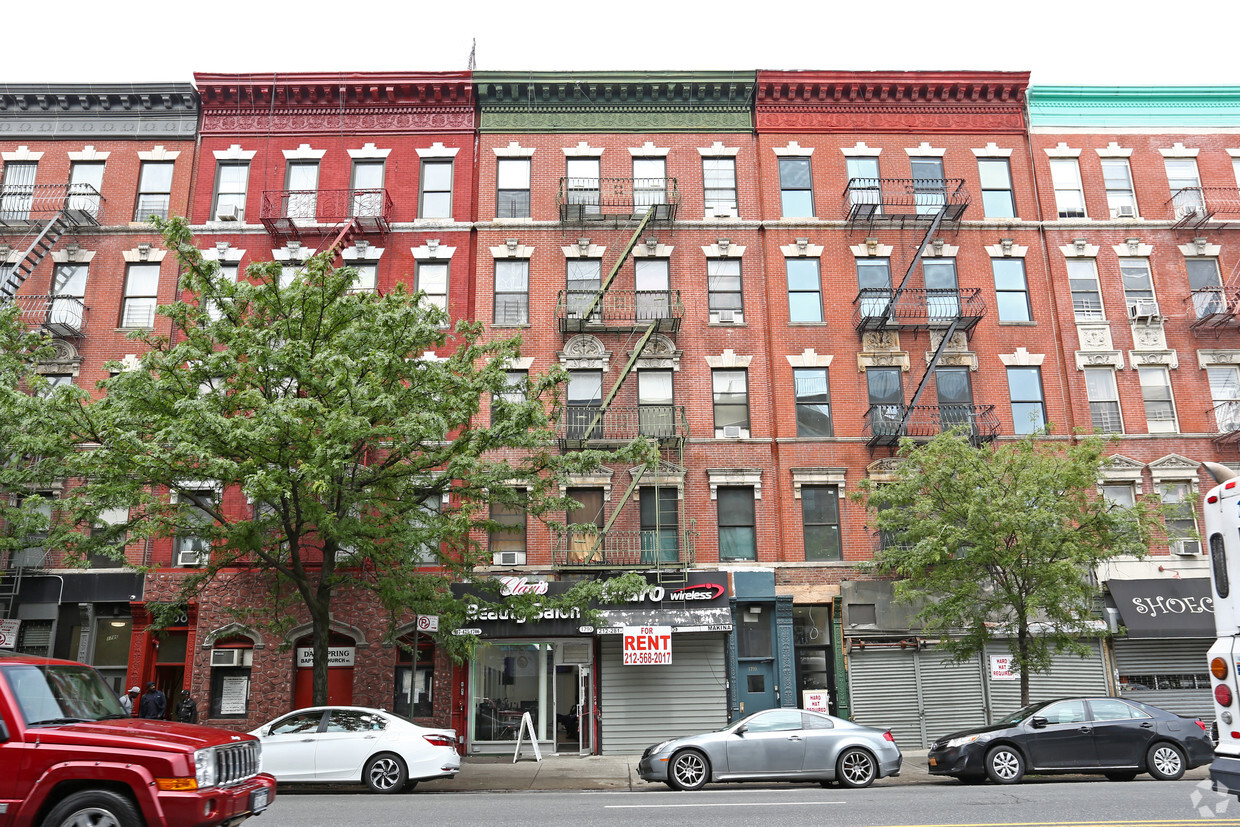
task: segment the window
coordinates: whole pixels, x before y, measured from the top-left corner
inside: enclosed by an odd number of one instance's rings
[[[505,386],[503,390],[493,395],[491,414],[491,420],[493,424],[502,420],[499,412],[502,408],[501,404],[520,404],[527,400],[528,372],[521,370],[510,370],[505,372]]]
[[[51,299],[47,322],[54,330],[67,328],[74,331],[82,331],[84,312],[84,297],[88,274],[88,264],[58,263],[55,267],[51,288]]]
[[[676,432],[676,420],[673,402],[673,371],[660,369],[643,369],[638,372],[638,415],[639,433],[643,436],[662,438],[673,437]]]
[[[21,497],[16,503],[24,509],[28,522],[24,528],[22,535],[23,541],[29,544],[13,555],[12,566],[42,568],[47,558],[49,549],[45,545],[50,533],[50,529],[55,517],[56,492],[42,491],[28,497]]]
[[[37,162],[8,161],[4,165],[3,176],[0,180],[0,219],[21,221],[28,219],[33,202],[37,167]]]
[[[572,205],[580,205],[583,215],[600,215],[600,162],[598,158],[569,158],[566,162],[566,174],[567,204]]]
[[[424,159],[421,166],[421,184],[419,218],[452,218],[452,208],[453,161],[440,159]]]
[[[1027,322],[1032,320],[1024,259],[1019,258],[1002,257],[991,259],[996,295],[996,302],[1000,321],[1017,322]]]
[[[581,527],[568,529],[567,541],[566,545],[569,563],[603,562],[598,541],[604,522],[604,494],[602,488],[569,488],[566,493],[568,497],[579,503],[578,507],[567,509],[566,514],[566,524]]]
[[[756,560],[755,496],[753,486],[720,486],[717,490],[717,509],[719,538],[719,560]]]
[[[1046,415],[1039,367],[1007,367],[1007,378],[1011,405],[1014,433],[1020,435],[1034,433],[1046,427]]]
[[[519,504],[492,502],[490,506],[490,518],[496,525],[489,533],[489,549],[501,565],[505,559],[512,560],[514,565],[524,563],[526,548],[526,509]]]
[[[70,170],[67,204],[68,209],[97,217],[101,203],[102,180],[105,166],[104,162],[72,162]]]
[[[646,158],[634,157],[632,162],[633,166],[633,194],[635,211],[644,212],[646,207],[667,203],[666,194],[666,162],[664,158]]]
[[[678,507],[679,493],[677,488],[670,486],[642,487],[639,495],[641,549],[641,563],[679,562],[679,522]]]
[[[934,214],[942,208],[946,200],[946,183],[944,178],[943,163],[942,159],[937,157],[912,157],[910,161],[914,192],[914,203],[917,214]]]
[[[822,322],[823,318],[819,264],[819,260],[815,258],[785,258],[789,295],[789,304],[790,322]]]
[[[1196,159],[1191,157],[1184,158],[1166,157],[1164,162],[1176,218],[1204,211],[1204,199]]]
[[[1198,554],[1201,550],[1197,532],[1191,486],[1188,481],[1176,481],[1159,483],[1160,500],[1169,508],[1164,518],[1167,536],[1171,549],[1178,553]]]
[[[601,287],[601,262],[597,259],[567,259],[566,286],[568,317],[576,319],[584,318]],[[597,319],[598,309],[596,305],[593,318]]]
[[[856,262],[860,313],[862,317],[872,318],[884,316],[888,311],[892,294],[892,288],[889,259],[885,258],[857,258]]]
[[[1123,433],[1123,426],[1117,392],[1114,371],[1110,368],[1086,368],[1084,371],[1090,410],[1092,427],[1096,433]]]
[[[569,439],[580,440],[601,438],[603,434],[602,401],[602,370],[569,370],[569,380],[567,390],[567,431]]]
[[[778,164],[780,183],[782,216],[786,218],[791,217],[812,217],[814,213],[810,157],[781,157]]]
[[[374,292],[377,284],[377,262],[353,261],[349,265],[357,271],[350,292]]]
[[[1240,432],[1240,368],[1233,366],[1212,366],[1206,368],[1217,425],[1220,433]]]
[[[837,561],[842,559],[840,535],[839,499],[837,487],[826,485],[801,485],[801,495],[805,561]]]
[[[1058,218],[1086,218],[1085,205],[1077,158],[1056,158],[1049,161],[1055,194]]]
[[[1101,487],[1102,496],[1112,507],[1125,508],[1132,508],[1136,503],[1135,489],[1132,483],[1104,483]]]
[[[214,199],[211,215],[215,221],[226,220],[244,221],[248,182],[249,161],[220,161],[217,165]]]
[[[317,197],[319,170],[319,163],[315,160],[289,160],[286,167],[286,217],[303,219],[314,221],[317,215]]]
[[[384,212],[385,190],[385,161],[375,159],[359,160],[353,162],[351,177],[351,215],[367,217],[381,216]]]
[[[748,438],[750,428],[747,383],[747,372],[743,369],[713,369],[712,374],[713,399],[715,438]]]
[[[206,534],[205,529],[214,523],[214,517],[205,509],[213,507],[216,499],[216,490],[212,488],[195,488],[174,492],[181,505],[181,516],[178,530],[174,542],[174,565],[184,567],[205,565],[209,560],[211,544],[210,539]]]
[[[218,281],[236,284],[240,263],[219,261],[216,277]],[[212,321],[219,321],[223,315],[224,307],[221,301],[208,300],[205,307],[208,318]]]
[[[448,305],[448,287],[449,263],[442,261],[418,261],[416,265],[416,289],[424,293],[427,302],[447,313]]]
[[[671,314],[669,279],[669,263],[668,259],[644,258],[634,259],[635,275],[635,293],[636,317],[639,322],[670,318]]]
[[[434,565],[439,563],[440,544],[437,538],[437,519],[442,507],[442,498],[437,495],[432,495],[421,502],[418,508],[411,518],[411,524],[418,530],[430,533],[430,538],[415,545],[411,551],[411,558],[414,562],[423,564]]]
[[[933,322],[946,322],[960,317],[960,301],[955,262],[955,258],[928,258],[922,260],[923,273],[926,289],[928,318]]]
[[[527,157],[519,159],[499,159],[497,166],[497,189],[496,218],[530,218],[530,199],[531,161]]]
[[[1131,317],[1157,315],[1157,305],[1155,301],[1148,258],[1120,258],[1119,262],[1126,303]]]
[[[1148,433],[1174,433],[1178,431],[1168,370],[1163,367],[1139,367],[1138,372],[1146,416]]]
[[[797,437],[829,437],[834,436],[830,408],[830,399],[827,368],[804,368],[794,370],[794,381],[797,433]]]
[[[1016,216],[1012,187],[1009,160],[1005,158],[978,158],[978,166],[984,213],[987,218],[1012,218]]]
[[[974,427],[973,404],[969,367],[937,367],[934,373],[941,429],[945,432],[955,428],[964,427],[970,429]]]
[[[146,221],[152,216],[167,218],[169,213],[171,189],[173,176],[174,163],[169,161],[144,161],[141,165],[134,221]]]
[[[495,295],[494,324],[517,325],[527,324],[529,320],[529,310],[528,259],[497,259],[495,263]]]
[[[867,367],[866,373],[871,433],[875,435],[898,435],[904,411],[901,370],[897,367]]]
[[[1195,318],[1200,319],[1216,314],[1227,312],[1227,301],[1222,287],[1217,259],[1193,257],[1184,259],[1193,303]]]
[[[736,167],[735,159],[730,157],[709,157],[703,159],[704,193],[704,203],[707,210],[730,211],[735,214],[737,206]]]
[[[873,156],[854,156],[846,158],[846,174],[848,178],[848,189],[851,206],[866,205],[867,209],[872,206],[875,214],[882,214],[882,194],[878,158]]]
[[[1096,321],[1104,318],[1095,260],[1091,259],[1070,259],[1066,261],[1075,317],[1076,321]]]
[[[152,263],[130,263],[127,268],[120,324],[121,328],[148,328],[153,326],[155,317],[160,264]]]
[[[741,275],[741,260],[733,258],[707,259],[708,293],[708,307],[713,321],[724,323],[737,323],[743,320],[743,299]]]
[[[216,641],[212,651],[224,650],[234,654],[226,659],[234,666],[213,666],[211,670],[209,718],[247,718],[249,709],[251,672],[253,659],[253,643],[245,637]],[[312,729],[317,729],[321,713],[313,713],[311,724]],[[291,726],[282,731],[291,732],[295,729]],[[294,720],[305,722],[301,716]]]
[[[1127,158],[1102,158],[1101,164],[1110,218],[1134,218],[1138,215],[1129,162]]]

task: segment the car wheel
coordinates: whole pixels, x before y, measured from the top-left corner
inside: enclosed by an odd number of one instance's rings
[[[367,762],[363,771],[363,780],[371,791],[378,793],[393,793],[403,789],[407,781],[407,771],[403,762],[398,756],[388,753],[372,756]]]
[[[142,821],[132,801],[117,793],[106,790],[82,790],[68,796],[53,808],[42,823],[46,827],[79,827],[84,824],[93,827],[141,827]]]
[[[1160,742],[1151,746],[1147,753],[1147,768],[1151,776],[1158,780],[1176,780],[1183,776],[1186,768],[1185,756],[1181,749],[1175,745],[1167,742]]]
[[[673,757],[669,766],[669,783],[673,788],[684,791],[700,790],[707,782],[709,778],[709,764],[704,754],[694,750],[684,750]]]
[[[844,751],[837,760],[836,775],[837,780],[845,787],[854,788],[868,787],[875,779],[877,775],[877,767],[875,758],[866,750],[858,748],[852,748]]]
[[[987,754],[985,763],[987,775],[994,783],[1005,784],[1013,784],[1020,781],[1024,773],[1024,760],[1020,753],[1010,746],[1001,745],[994,748]]]
[[[1134,780],[1137,775],[1137,772],[1110,772],[1105,774],[1105,776],[1108,780],[1116,782],[1126,782]]]

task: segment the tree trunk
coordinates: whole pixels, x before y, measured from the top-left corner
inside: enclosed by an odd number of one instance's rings
[[[330,632],[330,604],[328,600],[324,600],[321,595],[316,595],[319,599],[307,602],[312,624],[312,647],[313,655],[312,678],[312,705],[317,706],[328,705],[328,675]]]
[[[1018,630],[1017,637],[1017,646],[1020,671],[1020,704],[1022,708],[1029,704],[1030,690],[1030,676],[1026,666],[1029,642],[1029,629],[1022,625]]]

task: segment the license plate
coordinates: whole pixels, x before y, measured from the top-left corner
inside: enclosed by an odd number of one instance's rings
[[[257,813],[261,812],[267,808],[269,801],[269,791],[266,787],[252,792],[250,803],[250,812]]]
[[[933,758],[928,758],[929,766],[937,766],[937,759]]]

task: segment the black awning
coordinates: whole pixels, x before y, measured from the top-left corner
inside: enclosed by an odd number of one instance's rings
[[[1208,578],[1162,578],[1158,579],[1109,580],[1108,585],[1128,636],[1134,638],[1198,637],[1215,637],[1213,599]]]

